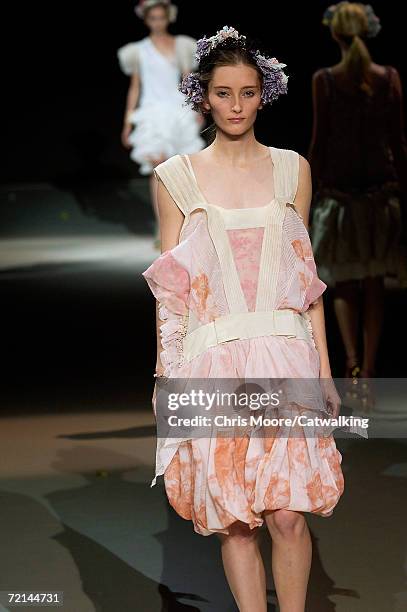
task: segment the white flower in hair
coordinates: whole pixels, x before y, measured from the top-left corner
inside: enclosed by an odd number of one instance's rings
[[[237,40],[242,40],[244,43],[246,36],[240,34],[234,27],[225,26],[214,35],[209,38],[204,37],[198,40],[197,43],[196,59],[199,60],[204,56],[209,54],[216,46],[225,40],[229,38],[233,38]]]
[[[147,9],[152,8],[157,5],[164,5],[168,8],[168,12],[169,20],[171,23],[176,21],[178,9],[176,5],[172,4],[170,0],[140,0],[138,4],[134,9],[136,14],[139,18],[144,19],[145,13]]]

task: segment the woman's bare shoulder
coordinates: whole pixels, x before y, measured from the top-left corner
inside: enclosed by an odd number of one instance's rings
[[[313,74],[312,76],[313,80],[317,80],[323,78],[325,75],[327,71],[332,69],[332,67],[321,67],[317,69],[316,69]]]
[[[388,68],[394,70],[396,69],[392,66],[386,66],[378,64],[372,62],[370,66],[371,71],[377,75],[378,76],[382,77],[386,77]]]
[[[191,154],[187,154],[190,159],[203,159],[207,158],[208,154],[208,147],[203,148],[205,149],[201,149],[201,150]]]

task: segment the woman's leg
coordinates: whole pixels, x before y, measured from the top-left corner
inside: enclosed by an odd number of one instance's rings
[[[358,361],[358,349],[357,345],[358,341],[359,294],[359,281],[355,280],[350,280],[337,283],[334,296],[334,308],[346,354],[346,368],[348,372]]]
[[[272,567],[274,582],[278,599],[280,612],[304,612],[305,608],[306,596],[312,557],[312,543],[307,523],[302,513],[282,509],[274,511],[265,511],[264,517],[272,539]]]
[[[384,279],[382,275],[378,277],[368,278],[363,279],[363,295],[364,299],[363,310],[363,337],[364,351],[361,375],[364,377],[369,377],[374,376],[375,370],[377,352],[381,334],[384,312]]]
[[[225,574],[236,603],[240,612],[266,612],[267,608],[266,587],[266,579],[264,566],[258,543],[258,527],[251,530],[249,526],[241,521],[237,521],[229,527],[230,535],[218,533],[221,543],[221,553]]]

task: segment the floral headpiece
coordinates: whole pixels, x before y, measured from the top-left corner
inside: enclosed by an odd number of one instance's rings
[[[156,5],[164,4],[168,7],[169,19],[171,23],[175,22],[177,17],[178,7],[170,2],[170,0],[140,0],[138,4],[134,10],[136,14],[139,18],[144,19],[145,14],[147,9],[151,8]]]
[[[369,4],[365,5],[361,4],[365,11],[368,23],[368,28],[365,34],[366,37],[371,38],[375,37],[378,34],[382,27],[379,19],[374,12],[373,7]],[[330,5],[326,10],[323,16],[322,23],[325,25],[330,26],[332,22],[334,15],[338,8],[350,2],[346,1],[342,1],[335,5]]]
[[[281,95],[287,93],[287,86],[288,76],[282,71],[286,64],[281,63],[275,58],[270,58],[260,54],[259,50],[255,51],[251,49],[249,51],[253,56],[263,75],[263,85],[261,99],[263,104],[271,103]],[[197,41],[197,47],[195,58],[199,61],[205,56],[209,55],[214,48],[228,39],[234,39],[242,48],[246,48],[246,36],[242,35],[233,27],[225,26],[213,36],[209,38],[204,37]],[[199,72],[192,72],[186,75],[179,86],[179,90],[186,96],[186,104],[190,104],[193,110],[200,111],[200,105],[204,99],[204,92],[200,80],[200,73]]]

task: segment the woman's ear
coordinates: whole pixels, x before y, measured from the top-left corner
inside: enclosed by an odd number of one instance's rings
[[[204,112],[206,114],[210,113],[211,109],[207,93],[206,91],[201,102],[201,106],[202,112]]]

